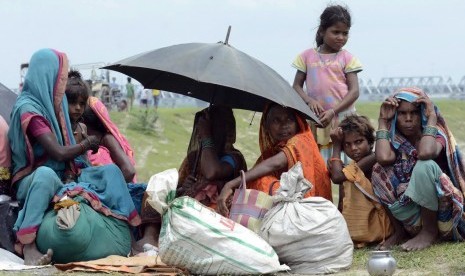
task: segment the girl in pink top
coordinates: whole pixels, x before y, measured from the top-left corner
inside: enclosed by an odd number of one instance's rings
[[[326,7],[320,17],[320,24],[316,34],[316,48],[307,49],[296,58],[292,65],[297,69],[293,86],[312,111],[318,116],[323,128],[316,131],[316,137],[320,150],[326,161],[330,157],[332,147],[329,136],[332,121],[337,119],[341,120],[349,113],[355,112],[354,104],[359,96],[359,89],[357,73],[363,70],[359,60],[341,48],[347,43],[351,22],[351,16],[347,9],[339,5]],[[304,82],[307,92],[303,90]]]

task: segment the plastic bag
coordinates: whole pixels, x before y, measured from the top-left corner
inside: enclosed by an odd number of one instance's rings
[[[283,270],[288,270],[287,266],[279,264],[278,257],[272,247],[252,231],[213,211],[196,200],[187,196],[175,198],[176,187],[178,179],[177,170],[171,169],[152,176],[148,184],[147,191],[149,197],[147,202],[162,214],[162,226],[159,239],[159,252],[161,259],[165,264],[185,268],[193,274],[213,275],[222,274],[238,275],[243,274],[259,274],[272,273]]]
[[[306,274],[333,273],[349,268],[352,262],[353,250],[353,244],[348,231],[347,226],[341,214],[332,202],[320,197],[303,198],[304,194],[311,188],[311,183],[304,178],[300,161],[287,172],[281,175],[280,186],[275,197],[275,204],[267,213],[263,219],[259,233],[276,251],[281,261],[289,265],[292,273]]]

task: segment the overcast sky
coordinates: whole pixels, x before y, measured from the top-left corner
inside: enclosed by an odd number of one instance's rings
[[[314,38],[320,14],[329,3],[343,4],[348,6],[352,14],[352,26],[349,40],[345,48],[361,60],[365,70],[358,75],[364,80],[372,79],[377,83],[381,77],[438,75],[451,76],[456,83],[465,75],[465,0],[419,0],[415,1],[399,0],[360,0],[331,2],[318,0],[148,0],[78,0],[73,1],[53,0],[27,1],[21,0],[0,0],[0,82],[11,88],[16,88],[20,82],[19,64],[28,61],[33,52],[45,46],[66,52],[72,65],[98,62],[111,63],[142,52],[175,44],[195,42],[213,43],[224,40],[228,26],[232,24],[232,32],[229,41],[232,46],[264,62],[292,83],[295,71],[290,65],[296,55],[305,49],[315,45]],[[120,83],[124,83],[123,75],[114,73]]]

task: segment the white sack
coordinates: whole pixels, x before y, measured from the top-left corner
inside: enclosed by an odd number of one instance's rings
[[[269,210],[263,220],[259,235],[265,239],[274,248],[282,262],[289,265],[292,273],[308,274],[333,273],[343,269],[348,269],[352,263],[353,245],[344,218],[333,203],[321,197],[310,197],[303,200],[303,196],[311,186],[310,182],[304,178],[300,161],[281,177],[280,187],[275,198],[276,205]]]
[[[166,264],[186,268],[193,274],[213,275],[222,274],[238,275],[243,274],[264,274],[290,269],[286,266],[279,264],[278,256],[270,245],[253,232],[239,224],[214,212],[191,197],[182,197],[174,199],[178,178],[176,169],[172,169],[153,176],[148,183],[147,191],[149,195],[148,203],[154,207],[157,211],[162,212],[162,226],[159,241],[159,253],[162,261]]]

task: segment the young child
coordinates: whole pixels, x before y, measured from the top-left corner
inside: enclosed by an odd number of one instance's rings
[[[376,160],[373,150],[375,140],[374,133],[374,129],[367,117],[353,114],[347,116],[336,129],[331,130],[330,136],[333,142],[333,149],[332,156],[329,161],[328,165],[332,181],[336,184],[344,184],[340,187],[339,200],[339,207],[347,223],[351,237],[357,247],[362,247],[369,243],[384,241],[387,236],[391,234],[392,230],[389,219],[383,207],[378,201],[373,191],[372,183],[370,182],[372,170]],[[344,167],[341,158],[341,151],[343,150],[347,156],[353,160],[350,164]]]
[[[72,70],[68,74],[68,80],[65,92],[67,97],[68,103],[68,110],[72,128],[74,137],[77,144],[84,140],[87,136],[87,132],[86,125],[81,122],[84,111],[89,97],[89,93],[90,89],[85,81],[83,81],[80,72]]]
[[[359,96],[359,90],[357,73],[363,70],[360,61],[347,51],[341,48],[347,43],[351,24],[351,16],[347,9],[338,5],[326,7],[320,17],[320,24],[316,34],[316,48],[307,49],[296,58],[292,65],[297,69],[294,81],[293,87],[309,107],[319,118],[323,128],[315,130],[315,126],[312,126],[321,153],[326,162],[331,154],[331,143],[329,137],[330,128],[332,120],[343,119],[347,113],[353,113],[355,109],[354,104]],[[307,91],[302,90],[305,82]]]

